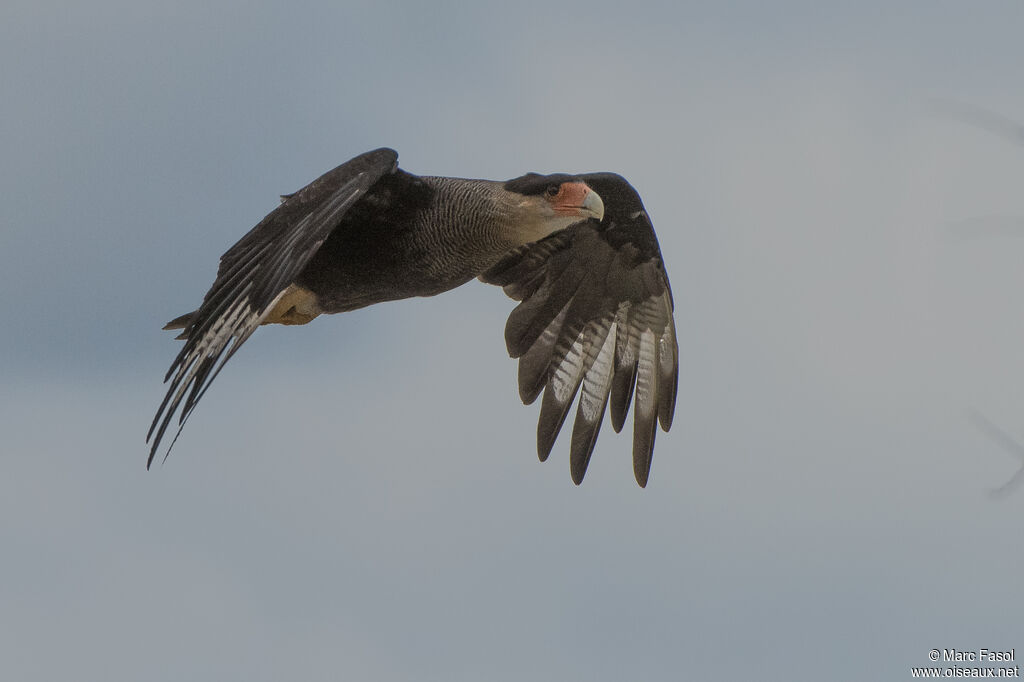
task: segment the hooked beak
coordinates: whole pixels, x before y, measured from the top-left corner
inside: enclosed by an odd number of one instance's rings
[[[603,219],[605,210],[603,202],[599,194],[588,187],[588,191],[583,200],[581,207],[584,211],[588,212],[590,216],[599,221]]]
[[[555,212],[566,216],[583,220],[593,218],[600,221],[604,215],[604,204],[600,196],[582,181],[562,183],[553,207]]]

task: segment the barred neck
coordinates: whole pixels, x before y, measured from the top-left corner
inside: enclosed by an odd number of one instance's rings
[[[480,246],[486,246],[499,254],[527,243],[539,240],[564,227],[575,220],[554,221],[540,217],[527,198],[520,194],[506,190],[503,182],[485,180],[430,176],[422,179],[438,191],[431,219],[453,231],[459,237],[479,240]]]
[[[507,194],[499,182],[441,177],[422,177],[423,181],[436,191],[430,207],[418,214],[416,227],[409,236],[412,243],[408,245],[412,253],[431,254],[420,261],[418,267],[425,269],[440,288],[449,288],[473,278],[498,261],[502,255],[518,245],[514,237],[516,215],[502,199],[502,195]]]
[[[475,245],[474,251],[503,251],[518,246],[515,234],[518,214],[516,205],[510,201],[509,195],[500,182],[485,180],[439,177],[423,177],[426,182],[437,190],[436,200],[430,210],[427,219],[446,233],[447,237],[455,242]]]

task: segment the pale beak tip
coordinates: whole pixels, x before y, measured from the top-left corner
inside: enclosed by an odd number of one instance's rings
[[[603,219],[605,211],[603,200],[594,190],[590,189],[585,196],[582,203],[582,208],[589,212],[599,221]]]

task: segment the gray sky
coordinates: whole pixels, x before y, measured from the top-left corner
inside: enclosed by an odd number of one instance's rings
[[[10,680],[454,680],[907,679],[933,648],[1022,650],[1024,492],[994,502],[987,496],[1022,464],[967,418],[974,408],[1024,443],[1024,238],[1024,146],[943,114],[934,102],[962,102],[1024,121],[1020,3],[753,3],[431,3],[15,2],[0,7],[0,184],[0,317],[0,427],[4,435],[0,474],[0,674]],[[410,172],[505,179],[530,171],[620,171],[638,188],[655,223],[674,288],[681,355],[679,403],[672,433],[659,435],[649,487],[633,483],[628,438],[605,427],[582,488],[569,481],[567,438],[542,466],[533,452],[537,408],[520,406],[501,331],[513,301],[477,282],[451,293],[260,331],[217,379],[165,465],[146,473],[144,434],[162,395],[161,379],[178,346],[160,325],[197,305],[224,250],[289,193],[356,153],[393,145]]]

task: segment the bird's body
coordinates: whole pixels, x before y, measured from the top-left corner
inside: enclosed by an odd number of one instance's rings
[[[335,313],[383,301],[438,294],[466,283],[495,262],[503,254],[517,246],[510,231],[502,231],[504,211],[499,193],[500,184],[483,181],[454,182],[449,178],[416,177],[397,172],[381,181],[386,191],[357,207],[343,220],[342,229],[334,230],[295,282],[315,294],[324,312]],[[445,207],[461,204],[464,219],[455,221],[444,220]]]
[[[199,309],[170,322],[167,328],[184,328],[185,345],[167,374],[171,385],[150,430],[152,459],[173,413],[181,406],[181,425],[225,361],[261,323],[304,324],[321,314],[344,312],[380,302],[441,293],[477,277],[503,285],[512,297],[522,299],[529,319],[525,329],[515,329],[510,317],[507,339],[512,355],[544,354],[543,368],[529,362],[532,384],[556,386],[558,408],[553,433],[538,434],[540,450],[549,449],[581,382],[584,401],[602,397],[601,416],[612,388],[612,366],[606,357],[621,345],[622,362],[630,362],[629,393],[642,357],[642,329],[633,341],[611,343],[611,351],[601,352],[615,326],[626,324],[632,299],[641,304],[653,297],[660,311],[648,322],[635,318],[631,324],[657,327],[659,339],[665,338],[665,371],[654,370],[671,380],[671,392],[662,387],[662,426],[667,428],[674,404],[676,355],[670,298],[657,244],[637,195],[622,178],[607,173],[584,176],[530,174],[507,182],[413,175],[397,168],[397,153],[383,148],[352,159],[291,195],[222,257],[218,276]],[[619,195],[625,187],[625,200],[608,210],[620,223],[607,225],[601,194]],[[625,229],[614,235],[606,229],[639,220],[646,226],[631,237]],[[592,435],[584,458],[588,460],[600,421],[589,415]],[[601,387],[583,381],[597,367],[602,374]],[[580,482],[586,462],[574,464],[573,479]],[[643,443],[648,468],[654,433]],[[618,431],[620,407],[613,399],[613,421]],[[645,285],[642,267],[656,265]],[[567,348],[559,348],[558,340],[571,336]],[[565,365],[578,377],[561,377]],[[559,270],[553,283],[549,266]]]
[[[438,294],[466,283],[494,264],[503,255],[514,248],[548,235],[539,227],[532,236],[517,231],[510,217],[516,214],[500,182],[439,177],[416,177],[400,171],[379,182],[384,189],[346,215],[340,228],[331,234],[296,279],[296,284],[313,292],[324,314],[342,312],[382,301]],[[445,215],[452,206],[460,206],[458,218]]]

